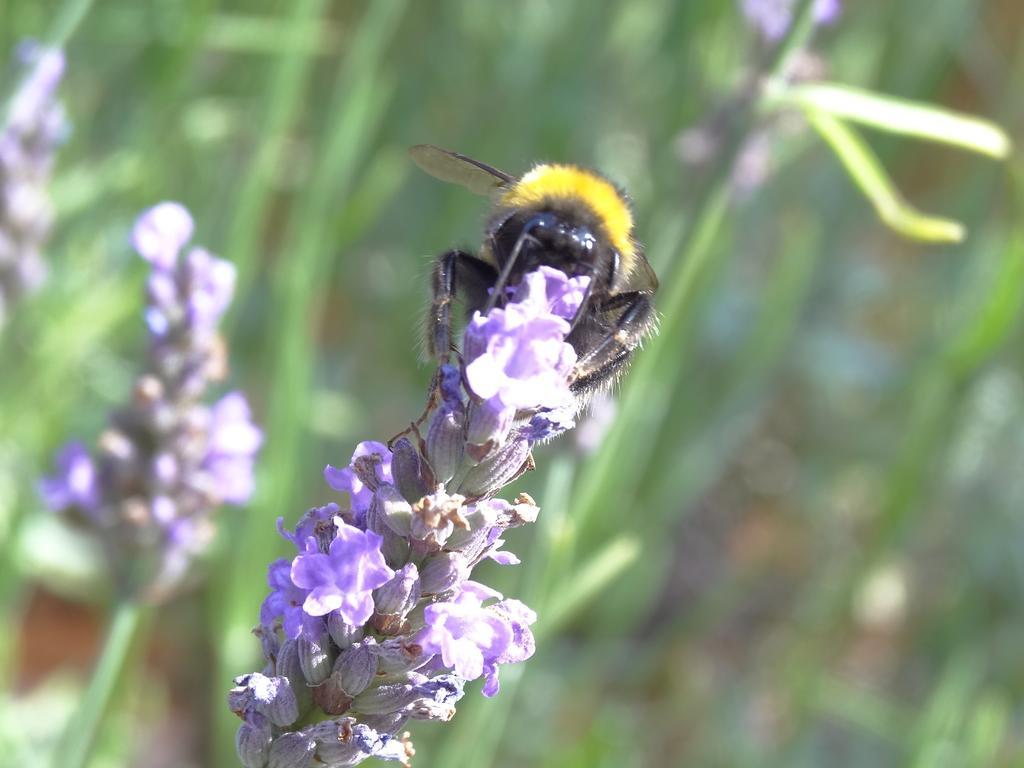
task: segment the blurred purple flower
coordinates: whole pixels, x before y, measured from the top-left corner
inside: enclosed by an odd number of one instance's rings
[[[374,605],[371,591],[389,581],[395,574],[385,563],[381,550],[382,537],[371,531],[364,531],[345,523],[340,517],[335,520],[336,534],[326,554],[320,552],[315,538],[308,539],[305,554],[297,556],[292,562],[291,579],[296,586],[310,591],[303,604],[303,610],[313,616],[323,616],[335,610],[347,624],[358,626],[367,622],[373,613]]]
[[[96,468],[86,448],[81,442],[71,441],[61,450],[57,458],[57,470],[54,475],[43,478],[40,483],[40,493],[47,507],[55,511],[67,508],[76,508],[88,512],[94,510],[99,502],[99,492]]]
[[[64,111],[56,99],[56,90],[63,74],[65,64],[63,52],[28,41],[18,46],[17,63],[25,72],[23,81],[8,103],[3,122],[0,126],[0,324],[19,298],[37,288],[46,277],[46,265],[42,257],[42,251],[51,229],[54,212],[46,190],[52,171],[56,148],[64,140],[67,129]]]
[[[28,75],[12,98],[7,115],[9,129],[24,133],[30,132],[44,114],[50,109],[65,70],[66,64],[63,52],[58,49],[47,48],[34,41],[25,41],[19,45],[16,51],[16,58],[20,64],[28,70]]]
[[[191,238],[194,230],[194,223],[190,214],[184,206],[175,202],[164,202],[156,205],[139,216],[134,225],[131,236],[132,244],[139,255],[161,271],[171,271],[175,268],[180,251]]]
[[[750,24],[757,28],[766,39],[774,41],[782,38],[792,22],[796,0],[741,0],[742,12]],[[826,25],[834,23],[842,11],[841,0],[814,0],[813,18],[816,25]]]
[[[83,449],[73,449],[62,462],[56,479],[44,481],[41,490],[49,506],[57,510],[90,502],[105,524],[97,531],[117,554],[110,559],[124,590],[162,599],[190,575],[190,563],[213,539],[212,513],[221,503],[244,504],[252,494],[255,456],[263,440],[243,395],[232,391],[209,407],[203,401],[210,383],[226,374],[225,348],[215,329],[232,296],[235,267],[197,247],[180,256],[194,229],[190,213],[178,203],[164,202],[140,214],[132,230],[132,244],[152,268],[147,284],[147,305],[144,315],[150,334],[146,370],[137,378],[130,403],[113,413],[90,465]]]
[[[244,396],[236,391],[221,398],[211,409],[207,452],[204,465],[213,477],[213,483],[220,498],[227,503],[239,505],[247,503],[253,492],[255,458],[263,439],[262,433],[252,422],[250,409]]]
[[[204,249],[194,247],[187,255],[189,271],[192,277],[192,288],[188,304],[189,315],[192,323],[199,327],[214,328],[229,305],[233,294],[236,276],[236,269],[232,263],[214,257]]]

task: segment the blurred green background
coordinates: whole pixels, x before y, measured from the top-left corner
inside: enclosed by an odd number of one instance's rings
[[[733,127],[737,100],[766,60],[766,49],[734,3],[721,0],[367,2],[162,0],[0,1],[0,53],[23,39],[70,32],[63,97],[74,128],[51,187],[58,213],[46,288],[24,303],[0,339],[0,515],[4,702],[0,702],[0,765],[41,764],[96,655],[108,608],[88,595],[74,549],[44,517],[33,484],[65,438],[94,439],[112,408],[127,395],[143,346],[143,262],[128,249],[127,234],[136,213],[162,199],[181,200],[197,218],[197,241],[239,266],[238,292],[227,325],[234,386],[249,394],[266,434],[255,501],[245,510],[225,510],[207,585],[158,610],[135,652],[93,766],[234,766],[234,718],[223,703],[232,676],[258,667],[259,645],[252,635],[268,562],[286,551],[273,522],[334,498],[320,478],[324,463],[346,463],[356,441],[389,438],[420,412],[431,369],[420,361],[417,338],[432,254],[479,242],[487,202],[418,173],[404,154],[411,143],[436,142],[517,174],[542,159],[596,166],[629,190],[650,260],[663,279],[665,332],[622,385],[620,418],[601,436],[613,406],[595,408],[596,449],[571,435],[537,452],[538,469],[507,490],[532,492],[543,508],[540,522],[509,537],[524,564],[483,577],[540,612],[537,655],[503,674],[503,694],[485,701],[472,684],[454,722],[413,728],[418,766],[1007,766],[1024,764],[1024,480],[1024,388],[1018,316],[1024,279],[1024,221],[1014,190],[1020,160],[1003,162],[879,133],[864,135],[914,205],[965,222],[969,236],[954,247],[913,243],[883,226],[827,147],[793,114]],[[1016,0],[849,0],[838,24],[819,31],[800,66],[815,76],[982,115],[1014,132],[1024,116],[1024,7]],[[723,188],[711,139],[746,130],[734,180]]]

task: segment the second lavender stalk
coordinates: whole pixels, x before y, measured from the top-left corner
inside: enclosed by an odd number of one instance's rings
[[[233,295],[235,267],[198,247],[185,248],[193,233],[193,220],[185,208],[175,203],[162,203],[141,215],[131,236],[136,250],[153,268],[147,283],[145,318],[149,341],[144,371],[136,380],[130,402],[113,413],[93,452],[77,441],[67,444],[57,457],[57,473],[43,480],[40,489],[47,506],[92,530],[104,545],[121,597],[161,600],[191,579],[193,559],[205,549],[214,532],[211,513],[223,503],[243,504],[253,491],[253,460],[262,440],[243,394],[231,391],[209,406],[203,401],[210,382],[223,378],[226,372],[226,348],[216,328]]]

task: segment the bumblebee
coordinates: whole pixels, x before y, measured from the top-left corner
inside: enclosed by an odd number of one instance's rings
[[[587,275],[590,281],[567,338],[579,357],[568,382],[579,403],[615,381],[623,373],[637,345],[656,328],[652,298],[658,287],[658,279],[633,236],[633,215],[626,195],[612,183],[593,171],[571,165],[539,164],[518,178],[461,154],[430,145],[418,145],[409,149],[412,159],[428,174],[493,199],[493,209],[486,222],[484,242],[476,254],[454,248],[436,257],[431,276],[432,296],[426,323],[427,353],[438,362],[446,362],[452,351],[452,303],[456,297],[463,299],[468,318],[476,311],[484,313],[507,300],[507,287],[518,285],[525,275],[543,265],[555,267],[571,277]]]

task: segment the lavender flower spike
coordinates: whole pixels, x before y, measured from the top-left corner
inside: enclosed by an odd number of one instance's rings
[[[46,192],[52,171],[55,151],[67,132],[65,116],[62,107],[56,101],[56,90],[63,75],[65,63],[63,52],[27,42],[18,47],[17,61],[26,74],[21,86],[12,98],[0,128],[0,325],[14,303],[22,296],[36,289],[45,277],[46,269],[41,253],[50,232],[53,216],[52,207]]]
[[[539,509],[530,497],[521,493],[512,503],[493,496],[532,466],[531,447],[572,427],[577,409],[567,383],[577,356],[567,339],[571,320],[586,293],[588,279],[543,266],[523,279],[502,305],[469,321],[458,366],[443,365],[438,373],[425,439],[359,443],[346,467],[328,466],[323,476],[339,501],[307,511],[291,533],[279,522],[279,533],[294,546],[293,556],[271,563],[267,579],[272,590],[262,605],[258,630],[267,663],[260,674],[239,677],[228,704],[243,720],[237,739],[239,759],[248,768],[276,765],[274,754],[295,753],[298,765],[354,766],[369,756],[406,763],[412,748],[402,730],[410,720],[448,721],[467,683],[481,678],[484,696],[497,695],[500,666],[526,661],[534,652],[533,610],[470,578],[476,565],[485,560],[513,566],[519,558],[503,549],[505,530],[534,522]],[[309,690],[292,724],[273,719],[270,712],[292,705],[281,680],[297,691]]]
[[[190,577],[193,560],[202,553],[213,533],[212,513],[222,503],[245,504],[253,490],[253,464],[262,440],[243,394],[231,392],[209,405],[205,394],[210,383],[225,376],[225,347],[216,330],[234,289],[234,266],[197,247],[185,249],[193,231],[193,220],[184,206],[170,202],[160,204],[140,215],[131,234],[134,248],[153,267],[147,283],[147,304],[144,315],[149,333],[147,359],[142,373],[137,377],[131,401],[113,414],[92,455],[79,443],[70,443],[60,455],[56,474],[41,481],[40,490],[47,507],[91,528],[108,549],[118,588],[128,595],[158,600],[179,587]]]

